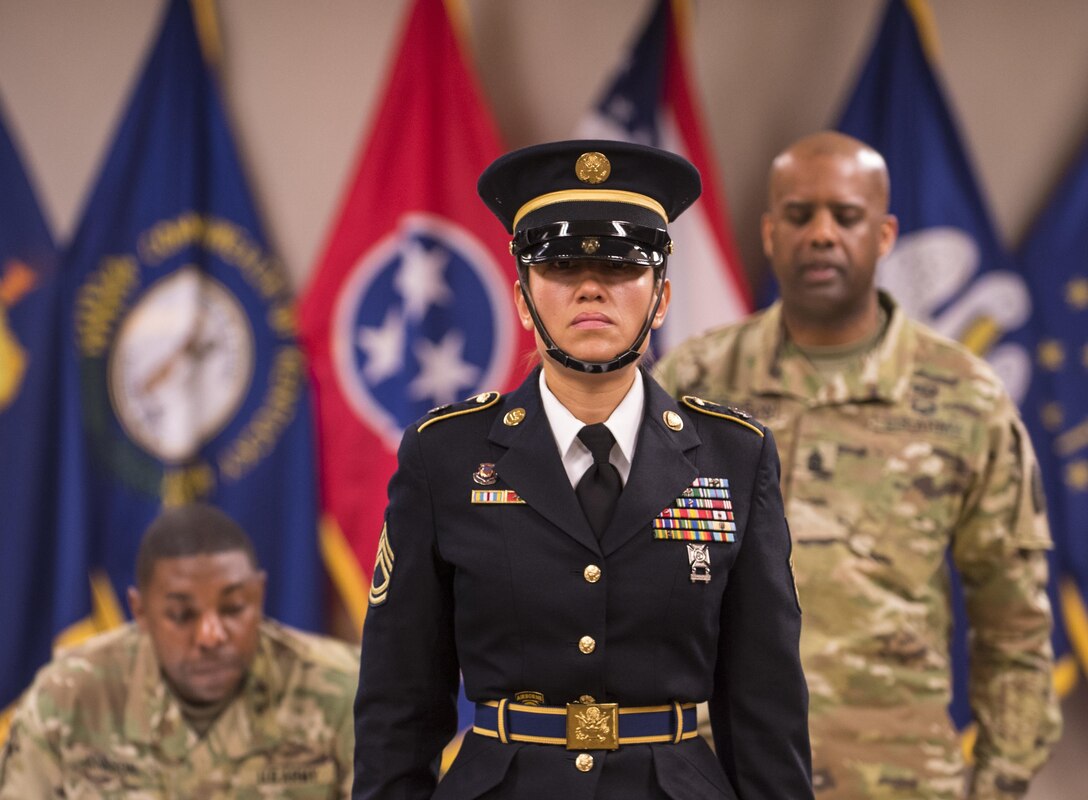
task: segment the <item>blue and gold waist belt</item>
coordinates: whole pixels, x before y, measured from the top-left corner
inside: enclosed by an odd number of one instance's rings
[[[569,704],[565,707],[524,705],[504,700],[476,704],[473,732],[508,743],[515,742],[556,745],[563,745],[572,750],[604,749],[614,750],[623,744],[677,743],[697,736],[696,704],[674,702],[669,705],[621,708],[615,703],[583,703]]]

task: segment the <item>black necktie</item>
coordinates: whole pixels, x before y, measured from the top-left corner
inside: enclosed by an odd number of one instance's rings
[[[591,452],[594,462],[587,470],[579,481],[575,491],[584,512],[595,535],[599,538],[609,523],[622,489],[622,483],[618,472],[609,460],[609,454],[616,441],[605,423],[584,426],[577,435]]]

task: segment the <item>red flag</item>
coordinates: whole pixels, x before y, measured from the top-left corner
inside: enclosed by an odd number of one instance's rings
[[[519,327],[512,301],[515,272],[506,235],[476,194],[476,177],[504,150],[441,0],[416,0],[412,7],[381,105],[324,251],[300,306],[301,331],[310,359],[317,400],[322,501],[325,514],[322,541],[326,562],[356,624],[361,625],[397,446],[403,429],[435,406],[488,390],[509,388],[520,376],[514,374],[518,355],[531,345],[531,337]]]
[[[668,267],[673,275],[671,310],[663,329],[655,335],[655,347],[660,353],[707,328],[737,320],[751,311],[752,303],[747,280],[732,237],[724,195],[718,183],[718,169],[704,135],[701,111],[688,79],[686,59],[688,3],[677,0],[660,0],[616,76],[593,110],[579,125],[579,136],[641,142],[675,152],[693,162],[703,178],[703,191],[699,200],[669,228],[677,245]]]

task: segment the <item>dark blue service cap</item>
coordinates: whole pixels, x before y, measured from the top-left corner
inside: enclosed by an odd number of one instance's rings
[[[697,199],[702,189],[699,173],[691,163],[673,153],[640,144],[602,140],[577,140],[540,144],[514,151],[498,158],[479,176],[478,191],[484,202],[513,236],[511,251],[522,265],[557,259],[589,259],[628,262],[654,267],[663,266],[672,244],[666,226]]]

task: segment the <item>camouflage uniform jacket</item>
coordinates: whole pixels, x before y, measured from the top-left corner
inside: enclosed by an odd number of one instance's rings
[[[241,695],[224,710],[204,737],[199,737],[182,718],[180,707],[162,678],[149,638],[132,625],[104,634],[59,656],[40,671],[17,710],[0,766],[0,798],[182,798],[348,798],[353,776],[353,702],[359,661],[355,649],[341,642],[300,632],[268,620],[261,624],[259,647]]]
[[[1060,733],[1060,714],[1051,685],[1050,609],[1045,590],[1050,539],[1033,450],[1013,404],[990,368],[963,348],[909,319],[886,294],[880,295],[890,321],[880,342],[843,371],[825,380],[785,337],[780,305],[680,345],[658,364],[656,378],[674,395],[692,394],[745,408],[774,432],[782,458],[782,488],[794,543],[795,574],[804,614],[800,652],[809,687],[814,782],[818,798],[955,798],[964,795],[961,749],[945,709],[950,697],[950,586],[944,558],[949,551],[962,576],[970,631],[970,702],[979,727],[969,798],[1019,798]]]

